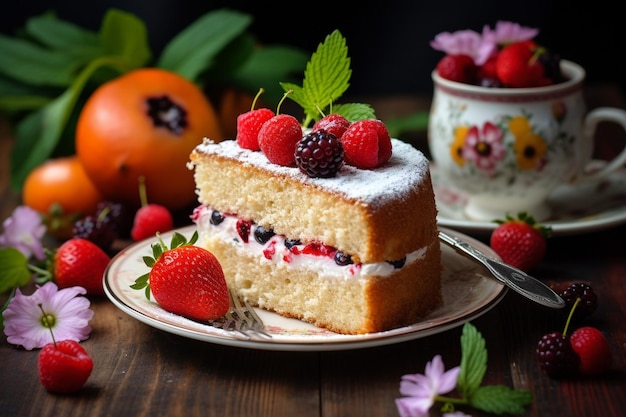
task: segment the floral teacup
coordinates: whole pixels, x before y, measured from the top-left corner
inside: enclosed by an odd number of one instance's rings
[[[561,61],[561,69],[567,81],[549,86],[530,88],[489,88],[455,82],[442,78],[433,70],[434,92],[428,131],[429,149],[439,172],[451,184],[464,192],[469,198],[464,212],[469,219],[489,221],[524,211],[534,216],[537,221],[548,219],[551,213],[546,198],[559,185],[600,178],[620,167],[626,162],[626,148],[602,170],[591,173],[585,169],[592,158],[596,126],[602,121],[617,122],[626,130],[626,111],[615,108],[599,108],[587,113],[582,93],[585,70],[573,62]]]

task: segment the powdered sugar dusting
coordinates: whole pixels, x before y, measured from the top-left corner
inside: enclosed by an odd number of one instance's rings
[[[235,159],[244,164],[250,164],[269,171],[277,175],[292,176],[307,184],[333,190],[343,194],[347,197],[365,201],[374,205],[377,199],[397,198],[413,189],[425,179],[429,168],[429,162],[425,155],[411,145],[398,139],[392,139],[392,156],[386,164],[379,168],[369,170],[361,169],[345,164],[338,173],[336,177],[328,178],[311,178],[301,172],[295,167],[285,167],[270,163],[263,153],[240,148],[234,140],[226,140],[216,144],[206,137],[202,144],[197,146],[196,151],[209,154],[217,154],[224,157]]]

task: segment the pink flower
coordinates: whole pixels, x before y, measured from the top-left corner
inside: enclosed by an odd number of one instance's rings
[[[88,338],[92,328],[87,324],[94,314],[90,307],[90,301],[86,298],[78,295],[87,293],[84,288],[77,286],[59,290],[56,284],[48,282],[36,290],[32,295],[26,296],[21,293],[20,288],[16,289],[16,293],[3,313],[4,321],[4,332],[9,343],[23,346],[27,351],[36,348],[40,348],[53,341],[52,334],[54,332],[54,340],[73,340],[79,342]]]
[[[486,62],[490,56],[496,52],[497,48],[494,42],[486,40],[477,32],[470,30],[461,30],[453,33],[445,32],[438,34],[430,44],[434,49],[442,51],[449,55],[454,55],[463,54],[472,57],[475,63],[480,66]]]
[[[524,27],[516,23],[505,21],[498,21],[496,24],[495,30],[491,30],[488,26],[484,26],[483,31],[483,39],[488,42],[492,42],[500,46],[528,40],[535,38],[539,32],[539,29]]]
[[[539,33],[538,29],[524,27],[516,23],[505,21],[498,21],[494,30],[485,25],[481,34],[472,30],[460,30],[452,33],[448,32],[443,32],[437,35],[430,43],[433,49],[442,51],[449,55],[453,55],[464,54],[472,57],[477,66],[481,66],[492,56],[498,51],[499,46],[521,41],[532,39]]]
[[[400,393],[407,396],[396,400],[396,406],[401,417],[425,417],[429,415],[429,410],[434,403],[438,395],[447,393],[451,391],[455,388],[460,371],[460,367],[455,367],[445,372],[444,366],[441,355],[436,355],[431,362],[426,363],[425,374],[410,374],[402,376],[400,387]]]
[[[46,227],[42,222],[41,216],[38,212],[27,206],[17,206],[14,210],[11,216],[5,219],[3,223],[4,230],[4,234],[0,235],[0,247],[12,247],[18,250],[27,258],[33,256],[41,260],[45,258],[42,242],[41,241],[46,231]]]
[[[491,122],[485,122],[480,132],[476,126],[472,126],[468,131],[463,148],[463,158],[474,163],[476,167],[488,173],[494,172],[497,162],[504,158],[506,152],[506,148],[503,142],[503,131]]]

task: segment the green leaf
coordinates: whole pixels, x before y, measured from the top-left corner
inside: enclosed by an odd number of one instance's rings
[[[156,262],[154,258],[149,256],[143,256],[142,258],[146,266],[150,267],[150,268],[154,266],[155,262]]]
[[[281,83],[285,92],[293,89],[293,94],[288,96],[303,108],[306,118],[303,124],[306,128],[312,120],[320,119],[320,111],[324,112],[332,103],[342,96],[349,86],[349,81],[351,76],[350,61],[345,39],[338,30],[334,30],[318,47],[317,51],[313,53],[305,71],[302,89],[289,83]]]
[[[375,112],[373,108],[370,104],[354,103],[346,103],[342,104],[337,104],[332,106],[332,113],[336,113],[342,115],[351,122],[362,120],[371,119],[376,118]]]
[[[149,280],[149,273],[146,273],[137,278],[134,283],[130,285],[130,288],[137,290],[145,288],[148,284]]]
[[[85,63],[105,54],[96,33],[73,24],[56,18],[53,14],[48,13],[43,15],[31,18],[26,22],[26,32],[37,41],[61,54],[78,57]]]
[[[469,404],[474,407],[481,410],[498,415],[507,414],[521,414],[525,412],[524,406],[532,403],[533,399],[532,393],[527,390],[513,390],[505,386],[499,385],[484,386],[475,390],[469,399]]]
[[[188,245],[193,245],[197,242],[199,235],[197,230],[195,230],[188,242]]]
[[[421,111],[410,114],[406,116],[400,116],[392,117],[384,121],[387,127],[391,137],[399,138],[406,132],[412,132],[423,131],[428,128],[429,112],[425,111]]]
[[[197,81],[201,73],[211,66],[216,55],[237,36],[243,33],[252,21],[252,17],[246,14],[226,9],[221,9],[206,13],[172,39],[165,47],[156,64],[157,67],[173,71],[193,81]]]
[[[105,16],[98,35],[106,54],[110,55],[123,57],[127,70],[143,67],[149,62],[152,56],[148,41],[147,29],[144,22],[132,14],[115,9],[109,9]]]
[[[230,74],[231,83],[248,92],[255,93],[262,87],[265,91],[263,97],[266,102],[276,106],[285,93],[280,86],[281,81],[285,82],[294,81],[304,72],[309,54],[296,48],[279,45],[270,45],[255,49],[249,57],[235,72]]]
[[[12,150],[11,161],[11,186],[16,192],[20,191],[26,178],[31,171],[51,156],[53,150],[57,147],[64,128],[85,85],[93,73],[102,66],[117,68],[122,72],[128,70],[127,62],[121,58],[113,57],[103,57],[90,62],[75,79],[70,88],[46,106],[28,115],[17,127],[15,144]]]
[[[457,387],[464,397],[471,397],[472,393],[480,386],[487,368],[487,351],[484,338],[472,324],[466,323],[463,327],[461,338],[461,346],[462,354],[460,366],[461,370],[457,382]]]
[[[0,68],[0,72],[18,81],[33,85],[67,86],[71,84],[82,62],[80,59],[52,51],[22,39],[14,39],[0,34]]]
[[[0,295],[14,288],[20,287],[27,284],[29,282],[31,275],[27,266],[28,260],[20,251],[12,247],[7,247],[3,248],[0,248]]]

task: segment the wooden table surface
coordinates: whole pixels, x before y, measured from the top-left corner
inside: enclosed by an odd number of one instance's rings
[[[420,339],[385,346],[328,352],[293,352],[258,350],[207,343],[167,333],[134,320],[104,297],[92,299],[92,335],[83,344],[94,360],[94,370],[85,387],[79,393],[64,396],[47,393],[39,382],[37,366],[38,350],[26,351],[8,344],[4,336],[0,337],[0,416],[26,417],[93,416],[269,416],[275,417],[398,416],[394,400],[400,397],[399,386],[401,376],[408,373],[423,373],[425,364],[439,353],[448,367],[458,365],[460,358],[460,327]],[[599,377],[553,380],[541,371],[535,356],[536,345],[543,334],[564,328],[564,312],[537,305],[510,291],[498,305],[472,322],[487,340],[488,367],[484,382],[531,390],[535,400],[524,415],[531,416],[615,417],[624,415],[626,400],[626,257],[625,249],[626,224],[580,235],[556,236],[549,241],[547,257],[533,275],[556,288],[575,282],[585,282],[592,285],[599,298],[599,309],[585,322],[604,331],[611,345],[614,362],[612,371]],[[6,161],[10,146],[5,127],[0,139],[0,219],[6,218],[20,201],[19,196],[9,191]],[[599,104],[615,104],[615,89],[601,89]],[[617,105],[624,105],[619,93]],[[0,296],[0,302],[7,300],[5,294]],[[473,416],[484,414],[469,410]],[[436,406],[431,415],[439,415]]]

